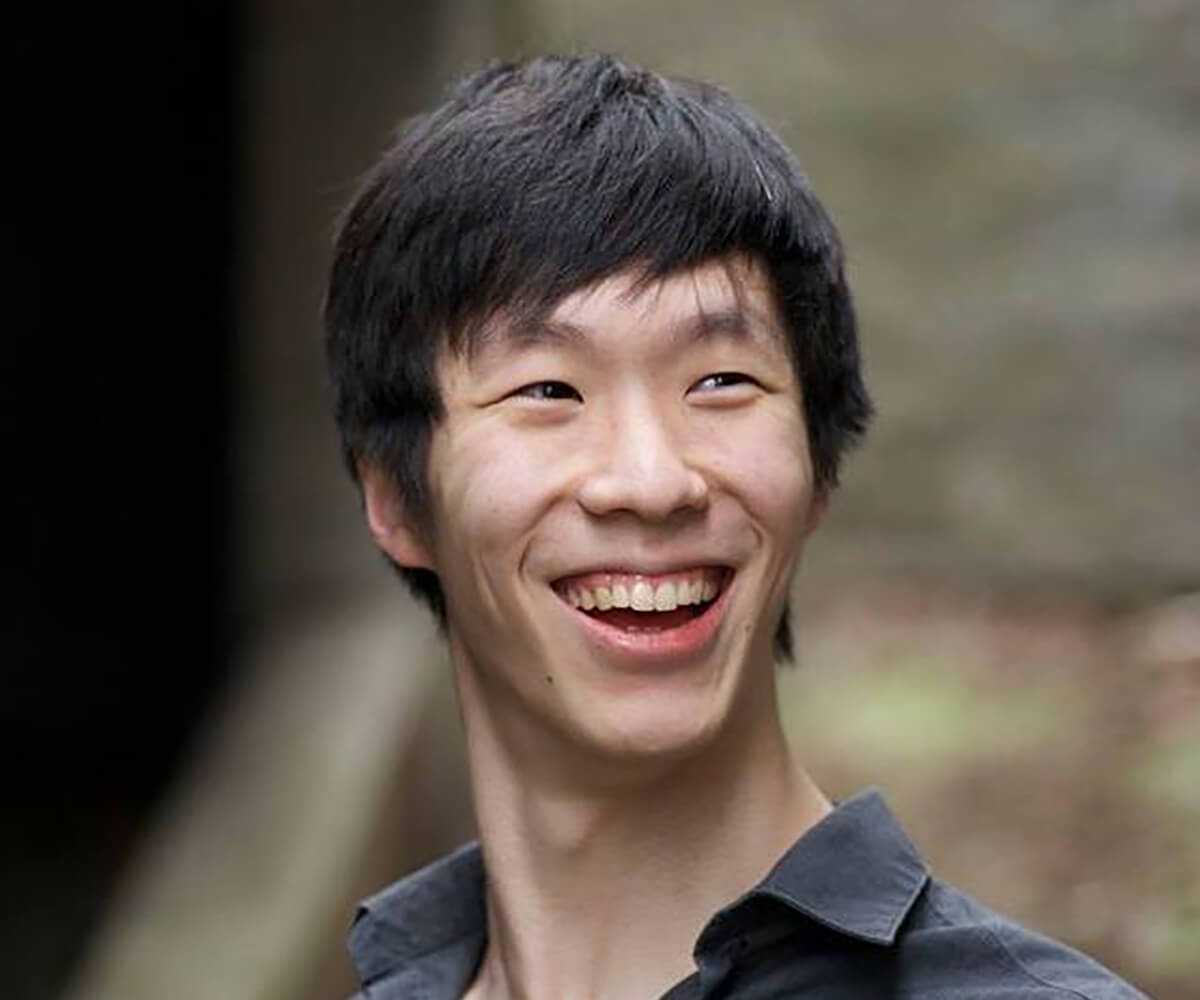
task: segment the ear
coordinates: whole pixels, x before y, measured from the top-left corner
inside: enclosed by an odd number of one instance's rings
[[[359,469],[365,516],[372,535],[377,545],[399,565],[408,568],[433,569],[428,547],[408,515],[392,477],[375,467],[364,466]]]
[[[814,533],[822,521],[828,506],[829,494],[826,489],[819,489],[814,492],[805,521],[804,532],[804,537],[809,537]]]

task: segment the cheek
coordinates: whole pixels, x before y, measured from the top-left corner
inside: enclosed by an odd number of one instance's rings
[[[536,449],[516,442],[498,430],[481,427],[445,436],[433,450],[431,467],[439,471],[431,478],[436,506],[443,526],[453,526],[440,534],[448,556],[468,551],[481,555],[495,556],[520,545],[538,521],[539,516],[557,495],[554,477],[559,467]]]
[[[803,423],[787,414],[771,415],[747,423],[738,434],[723,436],[721,447],[713,452],[712,469],[723,481],[725,487],[735,493],[757,522],[786,543],[792,536],[801,537],[813,499],[813,473]]]

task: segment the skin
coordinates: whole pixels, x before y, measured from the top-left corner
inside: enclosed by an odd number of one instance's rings
[[[760,879],[798,836],[829,810],[828,802],[788,752],[778,719],[772,639],[803,544],[820,520],[825,501],[815,490],[800,397],[769,287],[755,263],[721,260],[642,288],[625,272],[567,296],[537,328],[517,328],[498,317],[481,347],[465,355],[444,355],[438,369],[447,415],[434,431],[430,457],[431,515],[423,529],[407,517],[385,475],[363,469],[367,517],[378,544],[403,565],[435,569],[446,592],[451,653],[466,730],[475,804],[489,879],[489,944],[469,997],[655,997],[692,971],[691,949],[707,918]],[[597,627],[562,597],[569,579],[593,571],[637,572],[652,581],[671,571],[718,566],[725,568],[725,590],[692,641],[674,642]]]

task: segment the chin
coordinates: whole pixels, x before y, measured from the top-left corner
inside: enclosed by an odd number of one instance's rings
[[[606,757],[628,761],[672,761],[699,754],[718,740],[731,721],[727,706],[720,704],[715,691],[708,689],[701,692],[680,692],[676,690],[661,690],[641,693],[635,697],[615,699],[603,714],[592,713],[581,734],[589,745]]]

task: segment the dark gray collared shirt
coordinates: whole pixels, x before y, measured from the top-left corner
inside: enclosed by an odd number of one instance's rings
[[[760,884],[711,918],[693,950],[697,971],[671,989],[661,1000],[812,998],[823,1000],[869,1000],[875,998],[946,1000],[1146,1000],[1142,994],[1084,955],[1014,924],[932,877],[878,793],[870,790],[843,803],[801,837]],[[359,1000],[458,1000],[470,984],[482,955],[486,938],[485,875],[479,846],[470,844],[362,903],[350,935],[350,951],[363,986]]]

